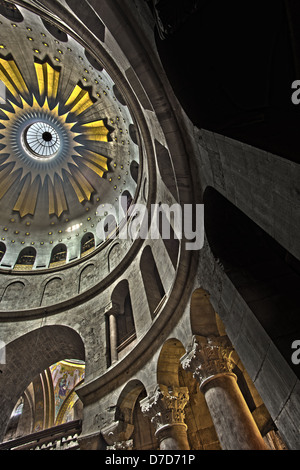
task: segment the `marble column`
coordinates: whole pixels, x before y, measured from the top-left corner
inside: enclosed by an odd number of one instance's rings
[[[234,349],[229,345],[229,341],[227,337],[218,337],[206,338],[195,335],[190,351],[181,359],[181,363],[184,370],[193,372],[193,376],[200,383],[200,388],[204,395],[221,445],[223,450],[266,450],[268,449],[261,435],[253,417],[241,392],[238,386],[236,375],[232,373],[233,365],[231,358]]]
[[[190,450],[187,435],[187,426],[185,423],[185,414],[184,409],[189,399],[188,389],[185,387],[169,387],[162,385],[158,385],[154,392],[151,396],[144,399],[140,402],[141,409],[143,414],[151,418],[151,421],[155,427],[155,435],[158,440],[160,450]]]

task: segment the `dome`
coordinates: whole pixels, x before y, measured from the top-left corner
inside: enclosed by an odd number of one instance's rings
[[[89,51],[73,38],[26,9],[18,7],[14,14],[18,21],[12,19],[10,14],[1,17],[0,48],[0,78],[2,82],[0,116],[0,235],[1,242],[5,245],[5,253],[1,262],[1,268],[22,270],[51,268],[51,254],[57,245],[66,245],[67,253],[63,258],[64,264],[81,258],[82,238],[88,233],[94,237],[93,250],[105,240],[97,234],[97,225],[105,218],[112,214],[119,224],[119,200],[122,193],[129,194],[132,202],[137,189],[136,171],[140,163],[140,150],[136,138],[136,127],[126,102],[108,73]],[[27,248],[34,248],[37,253],[32,264],[16,265],[20,253]]]

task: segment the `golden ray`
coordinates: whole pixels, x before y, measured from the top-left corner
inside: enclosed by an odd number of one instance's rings
[[[94,104],[90,97],[90,95],[88,91],[83,89],[78,85],[77,84],[66,103],[66,107],[70,107],[70,112],[74,113],[74,114],[78,115],[82,113],[89,108]]]
[[[14,208],[14,211],[19,212],[21,217],[28,215],[34,215],[36,207],[38,195],[40,187],[40,178],[38,177],[32,182],[30,173],[26,178],[24,185],[17,201]]]
[[[11,165],[9,165],[3,169],[0,173],[0,199],[2,199],[9,189],[13,186],[17,179],[20,173],[18,172],[12,172],[12,170]]]
[[[98,120],[100,121],[96,121],[88,123],[82,125],[82,127],[87,128],[87,130],[84,134],[84,135],[87,140],[96,141],[106,142],[108,141],[108,137],[109,131],[106,127],[103,120]]]
[[[5,85],[15,98],[19,101],[21,96],[29,94],[29,91],[20,71],[17,65],[13,59],[6,59],[0,58],[0,79]]]

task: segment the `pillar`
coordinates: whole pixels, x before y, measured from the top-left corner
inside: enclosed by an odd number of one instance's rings
[[[159,385],[151,396],[144,399],[140,402],[141,409],[144,415],[149,416],[156,430],[155,435],[158,439],[160,450],[190,450],[187,435],[187,426],[185,423],[185,416],[184,409],[189,399],[188,389],[185,387],[168,387],[163,385]]]
[[[204,395],[221,445],[223,450],[266,450],[268,449],[261,435],[253,417],[241,392],[238,386],[236,375],[232,373],[233,365],[231,358],[233,349],[229,344],[228,337],[219,337],[207,338],[195,336],[190,350],[181,360],[183,369],[193,372],[193,376],[200,383],[200,388]]]

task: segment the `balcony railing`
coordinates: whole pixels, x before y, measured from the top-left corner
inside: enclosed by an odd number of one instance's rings
[[[81,433],[82,429],[82,421],[73,421],[61,425],[50,428],[46,430],[35,433],[9,441],[0,444],[0,451],[3,450],[79,450],[78,437]]]

